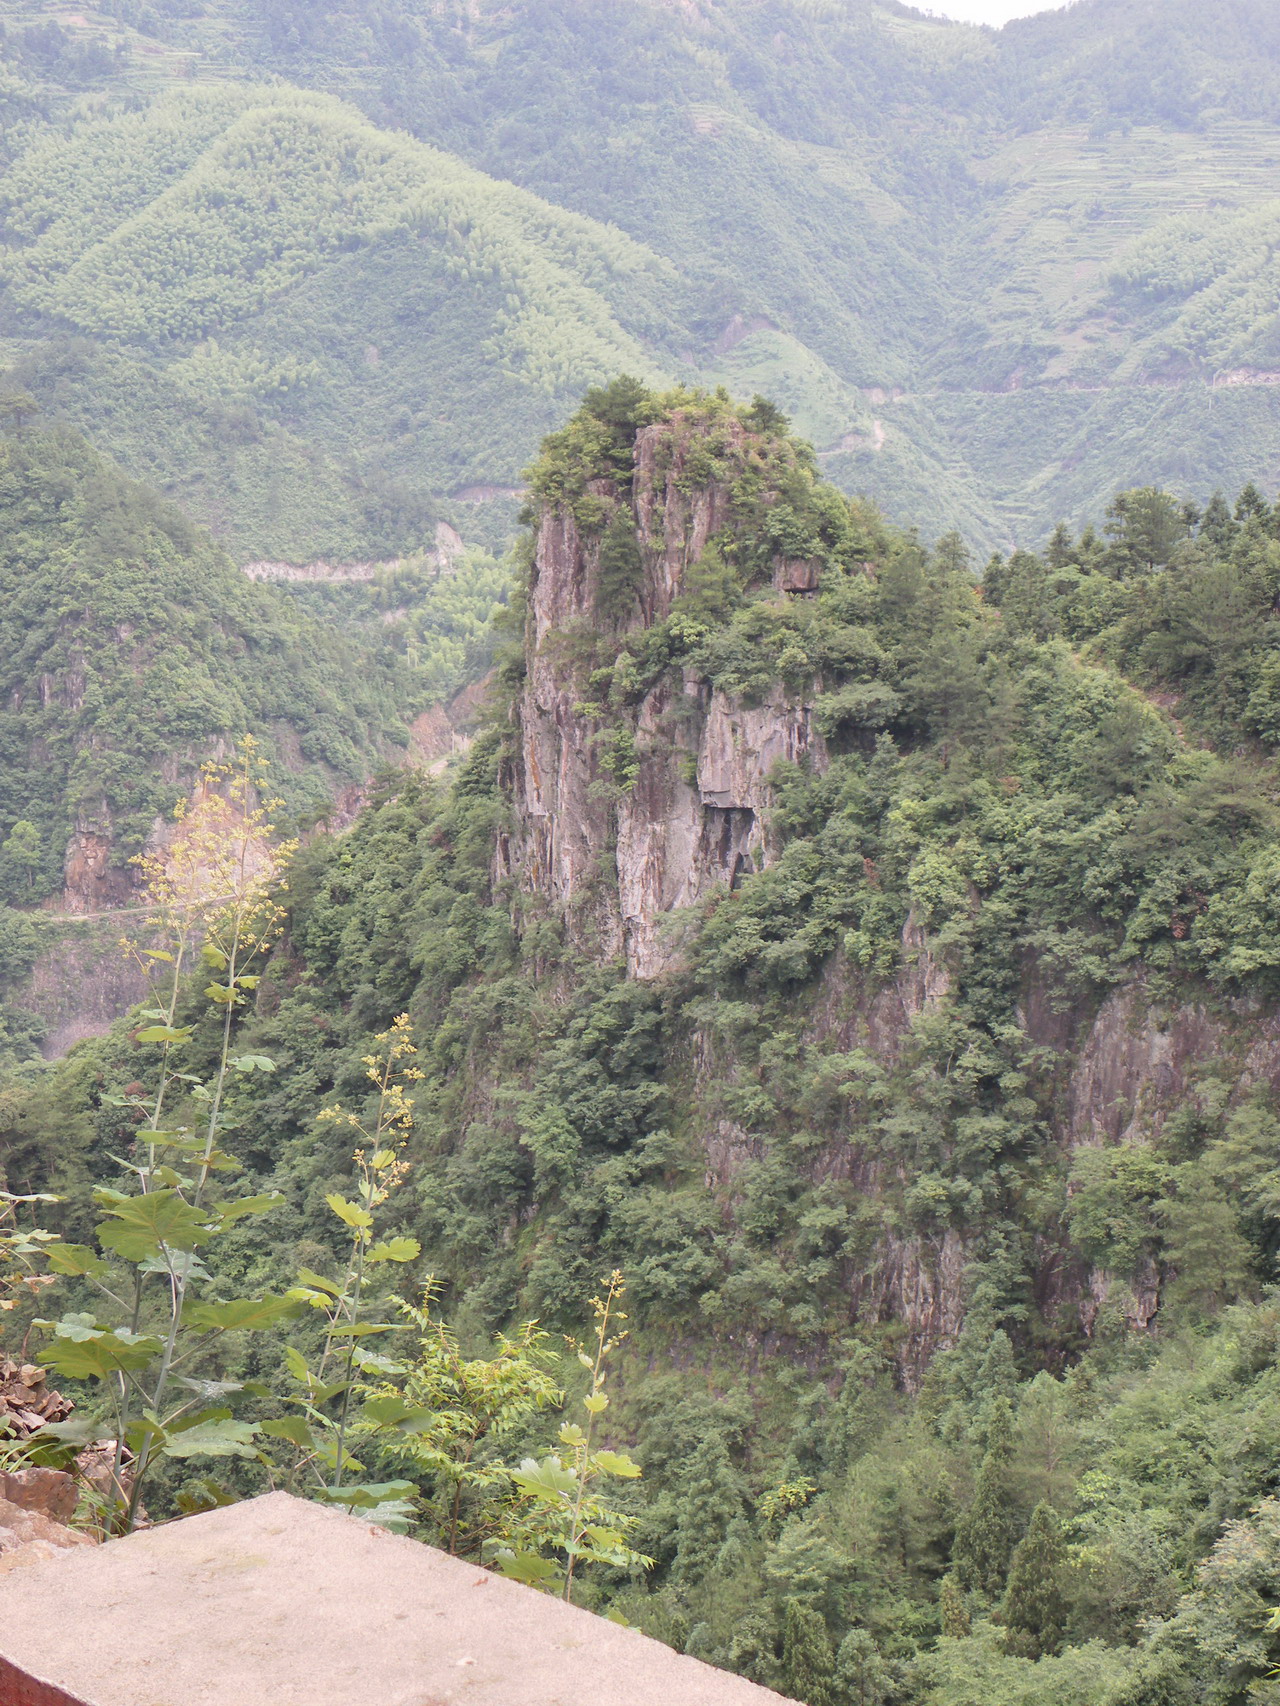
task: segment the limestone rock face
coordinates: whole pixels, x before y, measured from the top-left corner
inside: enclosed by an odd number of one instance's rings
[[[677,912],[769,862],[775,852],[768,831],[771,771],[782,760],[826,766],[826,748],[812,721],[810,697],[777,686],[755,704],[724,693],[689,672],[678,682],[666,676],[628,705],[593,710],[589,660],[600,655],[602,640],[650,627],[668,616],[692,569],[732,521],[731,480],[723,475],[693,486],[688,475],[699,437],[662,422],[638,433],[632,489],[621,511],[640,555],[627,610],[602,616],[601,529],[584,530],[568,503],[546,508],[540,519],[528,600],[525,685],[517,707],[520,749],[513,779],[519,829],[499,850],[498,870],[547,900],[577,944],[606,958],[624,955],[631,975],[650,979],[671,965],[679,949],[667,924]],[[778,560],[771,580],[779,599],[817,588],[816,564]],[[590,484],[586,496],[619,513],[612,481]],[[733,427],[720,464],[746,454],[747,432]]]

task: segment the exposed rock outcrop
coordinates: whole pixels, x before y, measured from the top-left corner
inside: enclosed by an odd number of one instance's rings
[[[606,615],[601,563],[602,530],[583,528],[569,503],[547,506],[541,515],[528,599],[526,683],[516,710],[521,748],[513,777],[519,829],[499,850],[499,876],[514,875],[562,916],[574,941],[605,958],[624,955],[631,975],[650,979],[671,965],[676,949],[667,923],[675,913],[769,862],[775,852],[767,824],[771,772],[782,759],[825,767],[827,750],[812,718],[811,696],[775,687],[758,703],[727,694],[688,671],[677,681],[669,673],[631,703],[603,711],[590,708],[590,668],[606,641],[665,620],[706,551],[733,523],[732,478],[725,472],[693,485],[688,474],[706,428],[677,420],[645,428],[636,437],[634,478],[623,502],[638,552],[638,570],[625,613]],[[768,574],[779,597],[815,591],[817,565],[779,557]],[[736,422],[723,432],[718,461],[732,469],[745,463],[752,436]],[[600,480],[587,487],[606,515],[619,513],[612,482]]]

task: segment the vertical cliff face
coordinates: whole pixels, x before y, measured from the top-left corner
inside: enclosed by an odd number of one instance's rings
[[[767,822],[771,772],[780,760],[826,765],[825,746],[812,721],[811,697],[775,686],[756,701],[723,692],[692,670],[670,671],[621,703],[599,706],[591,677],[632,635],[663,623],[719,541],[732,541],[735,525],[734,485],[751,467],[755,442],[746,428],[677,417],[638,432],[629,484],[602,478],[587,484],[589,528],[569,501],[544,505],[538,520],[526,628],[527,676],[517,707],[519,752],[514,783],[520,829],[504,860],[527,888],[547,899],[577,943],[605,957],[624,955],[631,975],[650,979],[670,964],[675,950],[666,925],[675,914],[773,857]],[[778,555],[758,578],[782,600],[816,590],[817,567]],[[632,577],[620,600],[610,581],[609,549],[629,557]],[[699,480],[696,469],[710,461],[717,471]],[[715,456],[708,455],[708,437],[716,431]]]

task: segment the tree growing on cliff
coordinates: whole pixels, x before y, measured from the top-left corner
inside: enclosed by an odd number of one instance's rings
[[[697,1582],[713,1568],[732,1521],[741,1514],[743,1506],[741,1490],[721,1434],[713,1430],[695,1449],[682,1490],[677,1527],[677,1551],[672,1577],[683,1583]]]
[[[992,1405],[987,1444],[972,1502],[957,1524],[952,1557],[956,1573],[964,1586],[995,1598],[1002,1586],[1020,1526],[1011,1473],[1014,1452],[1012,1412],[1008,1400],[1002,1396]]]

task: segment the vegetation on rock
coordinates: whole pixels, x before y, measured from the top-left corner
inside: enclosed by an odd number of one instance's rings
[[[309,841],[292,860],[283,935],[232,1018],[229,1059],[273,1062],[227,1081],[246,1200],[283,1199],[211,1245],[209,1309],[303,1285],[316,1309],[264,1328],[198,1376],[235,1382],[252,1450],[197,1476],[170,1452],[152,1475],[156,1509],[247,1492],[309,1452],[336,1494],[472,1555],[509,1550],[527,1579],[578,1556],[575,1592],[688,1651],[827,1706],[1212,1702],[1264,1699],[1280,1650],[1268,1617],[1280,1594],[1274,1468],[1280,1437],[1277,1368],[1274,986],[1275,759],[1267,716],[1276,514],[1255,492],[1192,513],[1152,489],[1125,493],[1099,533],[995,563],[980,587],[954,535],[930,551],[825,485],[774,409],[626,383],[597,390],[532,471],[532,518],[575,512],[586,546],[623,565],[655,547],[620,527],[636,442],[734,490],[730,508],[667,616],[544,655],[601,675],[587,717],[625,729],[639,684],[706,680],[746,708],[786,682],[824,720],[828,764],[775,770],[769,859],[681,919],[681,949],[662,978],[641,982],[575,944],[552,897],[494,857],[511,832],[512,709],[529,659],[507,643],[489,726],[448,779],[388,771],[350,831]],[[219,1070],[224,1034],[191,988],[160,1045],[124,1024],[52,1065],[12,1071],[0,1099],[6,1189],[61,1198],[45,1208],[70,1244],[96,1219],[91,1193],[146,1151],[128,1110],[158,1087],[157,1047],[197,1084]],[[580,1336],[583,1303],[612,1269],[626,1273],[630,1338],[614,1350],[606,1445],[570,1423],[548,1451],[549,1409],[583,1377],[576,1357],[550,1361],[556,1330]],[[404,1014],[417,1051],[395,1143],[364,1144],[353,1175],[346,1109],[377,1137],[379,1036]],[[370,1314],[349,1289],[351,1250],[384,1246],[407,1312]],[[767,566],[800,549],[821,568],[816,592],[779,593]],[[590,1457],[618,1494],[578,1538]],[[321,1369],[324,1335],[345,1326],[355,1350]],[[396,1168],[397,1189],[361,1194],[362,1168]],[[618,766],[607,797],[615,811],[631,784]],[[274,1391],[282,1353],[297,1381]]]

